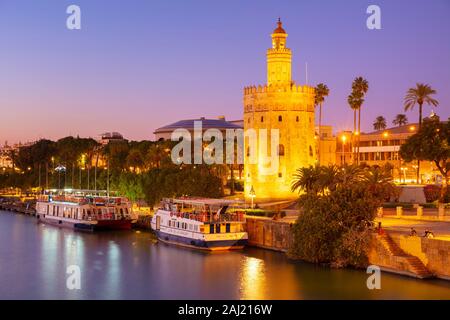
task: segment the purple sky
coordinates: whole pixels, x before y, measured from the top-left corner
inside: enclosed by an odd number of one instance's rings
[[[438,91],[439,106],[435,111],[443,118],[450,117],[450,0],[412,1],[356,1],[290,1],[236,0],[222,1],[200,0],[131,1],[97,0],[45,1],[0,0],[0,108],[1,112],[0,143],[33,140],[43,137],[55,139],[68,135],[94,136],[105,131],[118,131],[130,139],[153,139],[153,130],[160,126],[185,118],[225,116],[232,120],[242,118],[242,88],[247,85],[266,83],[265,52],[271,44],[270,34],[275,27],[276,19],[280,16],[289,35],[287,44],[293,51],[293,76],[297,83],[305,83],[305,61],[309,66],[309,84],[326,83],[331,91],[324,105],[324,122],[339,130],[352,127],[352,114],[346,102],[353,78],[360,75],[368,79],[370,88],[362,112],[363,129],[371,132],[373,119],[379,115],[385,115],[390,125],[394,115],[403,111],[402,103],[406,90],[417,82],[428,83]],[[66,29],[66,9],[69,4],[78,4],[82,11],[82,29],[76,32]],[[367,30],[366,25],[366,9],[369,4],[379,4],[382,14],[382,30]],[[417,121],[417,110],[407,113],[410,121]],[[423,114],[428,115],[431,110],[427,105]]]

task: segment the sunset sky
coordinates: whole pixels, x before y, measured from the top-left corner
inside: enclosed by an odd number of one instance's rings
[[[106,131],[119,131],[128,139],[153,139],[153,131],[158,127],[181,119],[224,116],[231,120],[243,118],[242,90],[245,85],[264,84],[266,80],[265,53],[271,44],[270,35],[279,16],[289,36],[287,46],[293,50],[293,78],[299,83],[305,83],[305,62],[308,66],[309,84],[326,83],[330,89],[330,95],[325,101],[323,123],[332,125],[337,130],[352,128],[352,114],[346,102],[353,78],[363,75],[369,82],[369,91],[362,111],[363,131],[372,131],[372,122],[377,115],[385,115],[390,125],[395,114],[403,112],[403,100],[406,90],[417,82],[427,83],[437,90],[440,104],[435,110],[442,118],[450,117],[450,0],[347,1],[181,0],[148,1],[84,0],[59,1],[43,0],[0,0],[0,143],[33,140],[40,138],[57,139],[67,135],[95,136]],[[382,15],[382,30],[369,30],[366,26],[366,7],[371,4],[380,5]],[[66,7],[71,4],[80,5],[82,14],[82,30],[66,29]],[[410,121],[416,121],[418,110],[406,113]],[[424,116],[432,110],[425,105]]]

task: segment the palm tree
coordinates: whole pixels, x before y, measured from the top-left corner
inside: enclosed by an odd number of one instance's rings
[[[291,187],[292,192],[298,191],[297,192],[305,191],[307,193],[313,193],[317,194],[322,188],[320,186],[320,182],[322,175],[322,168],[319,166],[311,166],[309,167],[304,167],[297,169],[292,182]]]
[[[322,114],[322,109],[323,103],[325,99],[329,94],[329,89],[325,84],[321,83],[320,83],[316,86],[315,91],[315,105],[320,107],[319,108],[319,154],[318,152],[319,157],[318,159],[320,165],[320,144],[321,134]]]
[[[424,103],[436,107],[439,103],[437,100],[431,97],[433,95],[437,92],[427,84],[417,83],[415,88],[411,88],[408,90],[404,100],[404,107],[405,111],[412,110],[417,103],[419,106],[419,128],[421,127],[422,121],[422,108]]]
[[[375,167],[371,167],[364,171],[362,178],[362,182],[365,183],[368,189],[372,194],[376,194],[381,197],[388,201],[390,196],[396,194],[396,189],[393,183],[391,171],[389,168],[381,168],[377,166],[373,166]]]
[[[393,125],[399,126],[399,127],[407,124],[408,122],[407,116],[404,114],[397,114],[394,120],[392,121]]]
[[[358,136],[357,141],[358,142],[356,151],[357,155],[356,158],[356,162],[360,161],[359,160],[359,137],[361,129],[361,108],[364,101],[364,97],[368,90],[368,81],[361,77],[354,78],[352,85],[352,91],[347,100],[350,106],[354,111],[354,135]],[[356,129],[356,112],[358,112],[358,129]],[[354,138],[352,135],[352,144],[354,144]]]
[[[374,130],[376,130],[378,131],[386,129],[387,125],[386,123],[386,119],[382,116],[378,116],[373,124]]]
[[[352,139],[352,147],[353,149],[354,141],[354,134],[356,133],[357,129],[356,117],[358,108],[359,108],[360,102],[360,98],[353,92],[348,96],[347,101],[350,107],[353,111],[353,123],[354,125]],[[353,154],[353,158],[355,158],[355,154]]]
[[[415,88],[411,88],[408,90],[404,100],[404,107],[405,111],[412,110],[417,103],[419,106],[419,129],[421,128],[422,122],[422,108],[424,103],[431,105],[436,107],[439,104],[437,100],[431,97],[433,95],[437,92],[427,84],[417,83]],[[420,177],[420,160],[418,160],[417,170],[416,175],[416,182],[419,183]]]
[[[359,161],[359,150],[361,127],[361,109],[362,105],[364,102],[364,97],[365,95],[368,91],[369,86],[368,85],[368,81],[362,77],[356,77],[352,84],[352,90],[359,99],[358,114],[358,129],[357,150],[357,164]]]

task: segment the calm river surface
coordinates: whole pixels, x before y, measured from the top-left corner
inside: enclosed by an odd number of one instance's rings
[[[32,217],[0,211],[0,299],[7,299],[450,299],[450,282],[436,280],[424,281],[382,273],[381,290],[368,290],[366,286],[367,276],[364,271],[348,270],[334,270],[309,264],[289,261],[283,254],[259,249],[247,249],[241,252],[204,253],[161,244],[153,244],[151,233],[135,231],[92,233],[83,233],[39,223]],[[78,265],[81,271],[81,290],[70,290],[66,288],[67,268],[71,265]]]

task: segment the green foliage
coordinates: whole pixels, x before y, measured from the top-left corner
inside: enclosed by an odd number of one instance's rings
[[[200,166],[185,166],[180,167],[157,169],[152,169],[143,175],[145,195],[145,199],[150,206],[156,204],[164,197],[192,196],[218,198],[223,196],[222,179]]]
[[[404,160],[408,162],[416,160],[432,161],[444,178],[441,191],[440,201],[444,201],[444,199],[449,181],[450,165],[450,120],[445,123],[440,121],[439,117],[435,116],[431,118],[426,118],[417,133],[408,138],[406,142],[400,147],[400,155]]]
[[[408,119],[406,115],[404,114],[397,114],[395,118],[392,122],[393,125],[398,126],[402,126],[407,124],[408,123]]]
[[[289,253],[290,257],[317,263],[325,263],[337,267],[351,266],[360,267],[367,265],[367,251],[370,239],[369,235],[370,231],[369,226],[373,221],[377,209],[394,191],[389,174],[381,168],[376,167],[368,168],[353,166],[347,166],[340,168],[320,167],[308,168],[302,172],[314,175],[314,179],[299,177],[306,182],[299,183],[294,181],[294,185],[306,192],[299,199],[301,214],[293,228],[294,236],[294,244]],[[324,172],[328,172],[330,176],[323,178]]]
[[[41,186],[45,187],[48,178],[48,188],[62,187],[107,189],[108,174],[110,190],[118,191],[134,201],[145,200],[151,205],[159,202],[162,197],[180,196],[184,195],[210,197],[223,197],[222,179],[226,171],[220,166],[193,165],[179,166],[172,163],[170,151],[173,145],[172,141],[112,141],[106,145],[100,145],[95,140],[76,137],[66,137],[55,142],[47,140],[41,140],[30,146],[20,148],[18,152],[10,155],[14,160],[15,169],[1,170],[0,175],[0,188],[11,187],[17,187],[25,190],[39,185],[39,176]],[[54,169],[60,165],[65,166],[67,171],[59,173]],[[103,165],[98,167],[101,158]]]
[[[378,116],[374,122],[373,125],[374,130],[378,130],[377,131],[386,129],[387,125],[386,123],[386,119],[382,116]]]

